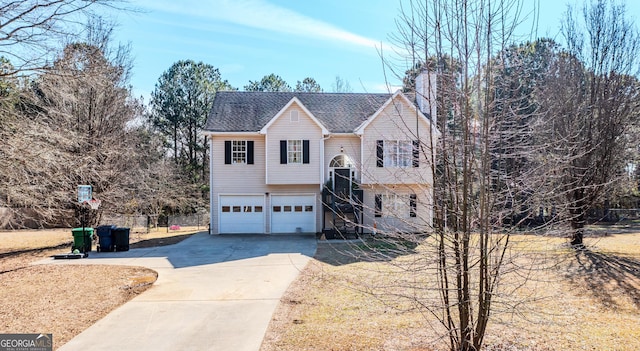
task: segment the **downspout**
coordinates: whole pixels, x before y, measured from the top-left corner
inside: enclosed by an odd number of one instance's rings
[[[269,160],[268,159],[268,148],[269,150],[268,143],[268,134],[265,133],[264,135],[265,141],[265,159],[264,157],[265,163],[265,184],[267,185],[269,184],[268,175]]]
[[[213,169],[214,171],[213,164],[213,137],[210,133],[209,138],[209,152],[210,158],[209,162],[210,166],[210,209],[209,232],[209,235],[212,235],[212,226],[214,222],[214,210],[217,211],[217,208],[214,208],[214,198]]]
[[[327,136],[320,139],[321,143],[320,152],[320,158],[321,162],[320,171],[320,195],[321,201],[320,212],[322,216],[322,232],[324,232],[326,225],[326,221],[323,192],[325,181],[325,141],[331,137],[331,134],[328,134]]]
[[[320,168],[320,191],[322,192],[325,182],[325,167],[324,169],[325,163],[325,141],[331,138],[331,134],[327,135],[327,136],[320,139],[321,143],[320,154],[321,167]]]
[[[360,176],[360,184],[361,186],[364,182],[364,159],[363,161],[364,153],[364,133],[360,134],[355,134],[359,137],[360,141],[360,154],[359,167],[358,171]]]
[[[265,234],[270,234],[271,230],[271,196],[267,190],[265,194],[265,202],[266,200],[264,215]],[[269,185],[268,176],[268,166],[269,168],[268,151],[269,147],[268,140],[268,135],[265,130],[264,136],[265,152],[264,156],[265,168],[265,185],[268,191]]]

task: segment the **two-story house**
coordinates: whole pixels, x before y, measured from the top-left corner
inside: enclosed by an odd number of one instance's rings
[[[393,94],[267,92],[217,92],[205,129],[210,141],[210,213],[211,233],[316,233],[350,228],[360,233],[387,230],[428,231],[432,222],[432,169],[434,156],[432,145],[438,134],[430,118],[435,112],[435,106],[427,102],[436,95],[433,83],[418,98],[421,109],[414,104],[413,99],[400,92]],[[424,87],[426,79],[419,77]]]

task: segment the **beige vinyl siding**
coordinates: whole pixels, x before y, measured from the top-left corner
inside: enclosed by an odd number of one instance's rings
[[[212,233],[219,233],[219,215],[218,211],[219,207],[219,195],[237,195],[241,194],[254,195],[264,194],[267,192],[265,182],[265,164],[264,160],[265,148],[264,136],[258,135],[214,135],[211,141],[213,145],[213,152],[211,156],[212,168],[210,190],[212,208],[210,209],[212,216],[211,229]],[[254,141],[254,164],[225,164],[224,151],[224,142],[227,140],[250,140]]]
[[[321,168],[320,151],[320,147],[322,136],[322,130],[298,105],[294,103],[286,110],[274,122],[267,130],[266,140],[268,149],[267,158],[267,171],[266,183],[271,184],[320,184],[320,172]],[[310,164],[280,164],[280,140],[309,140],[309,148]],[[298,110],[298,122],[291,121],[290,116],[291,110]]]
[[[284,185],[266,185],[265,180],[265,135],[239,135],[215,135],[212,139],[213,152],[211,157],[212,167],[210,190],[211,200],[211,231],[214,235],[219,233],[219,205],[220,195],[261,195],[265,196],[264,212],[265,216],[265,233],[269,233],[271,221],[270,214],[270,194],[316,194],[316,230],[321,231],[322,217],[321,198],[318,185],[302,185],[298,184]],[[224,140],[254,140],[254,164],[232,164],[228,165],[224,163]]]
[[[415,168],[411,166],[405,168],[399,167],[376,167],[376,149],[378,140],[395,140],[411,142],[419,138],[422,147],[428,150],[430,146],[430,133],[431,129],[429,123],[422,118],[418,118],[415,111],[399,96],[390,104],[365,128],[362,138],[363,147],[362,170],[362,184],[432,184],[432,176],[429,158],[427,156],[429,152],[420,152],[419,167]]]
[[[433,204],[432,187],[424,185],[398,186],[394,185],[378,185],[364,188],[363,223],[365,227],[365,232],[371,232],[375,223],[378,233],[403,231],[412,232],[426,232],[432,230],[433,218]],[[416,194],[416,217],[410,217],[408,212],[410,204],[406,203],[407,211],[391,212],[386,210],[389,204],[383,201],[383,209],[381,217],[375,217],[375,194],[395,195],[399,195],[408,202],[411,194]]]
[[[329,179],[329,165],[331,160],[335,157],[342,154],[346,155],[354,162],[354,166],[356,169],[356,179],[359,179],[359,174],[361,154],[360,138],[357,136],[340,135],[336,136],[331,136],[329,139],[325,140],[325,144],[324,161],[323,165],[325,173],[325,179]],[[341,153],[341,147],[343,151]]]
[[[213,154],[211,158],[213,165],[213,184],[210,186],[215,190],[222,190],[233,193],[237,192],[242,193],[263,193],[265,186],[265,164],[264,160],[265,148],[264,136],[258,135],[253,136],[243,135],[217,135],[212,139],[213,145]],[[254,164],[224,164],[224,142],[228,140],[231,141],[237,140],[254,141]]]

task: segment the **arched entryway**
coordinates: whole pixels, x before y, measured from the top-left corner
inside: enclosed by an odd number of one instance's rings
[[[327,238],[344,238],[355,235],[357,238],[362,232],[362,204],[363,194],[362,190],[354,190],[354,185],[356,177],[356,168],[354,162],[346,154],[342,153],[332,158],[329,164],[329,179],[332,183],[331,192],[324,197],[325,205],[325,212],[323,226],[323,230]]]
[[[350,198],[353,181],[355,177],[355,171],[353,162],[346,154],[339,154],[332,159],[329,164],[329,170],[330,176],[333,186],[333,190],[336,195],[341,198],[348,199]]]

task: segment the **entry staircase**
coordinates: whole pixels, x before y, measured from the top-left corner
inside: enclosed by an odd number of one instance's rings
[[[363,190],[351,190],[349,195],[336,194],[335,192],[329,189],[325,189],[323,196],[323,206],[324,210],[323,221],[323,233],[327,239],[340,239],[359,238],[363,232],[362,220],[363,204]],[[331,223],[326,223],[328,215],[330,213]]]

